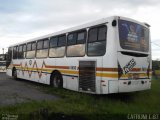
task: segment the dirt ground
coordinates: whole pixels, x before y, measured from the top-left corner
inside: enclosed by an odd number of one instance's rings
[[[0,106],[6,105],[10,105],[18,103],[33,101],[37,101],[50,100],[55,100],[59,98],[60,97],[44,93],[38,89],[39,84],[38,84],[31,82],[23,80],[15,80],[10,77],[5,74],[7,73],[0,73]]]

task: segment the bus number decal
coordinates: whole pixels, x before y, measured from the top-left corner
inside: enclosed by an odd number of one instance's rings
[[[123,67],[124,73],[125,74],[126,74],[133,69],[133,68],[136,64],[136,61],[133,59],[131,59],[127,65]]]
[[[76,70],[76,66],[69,66],[69,69]]]

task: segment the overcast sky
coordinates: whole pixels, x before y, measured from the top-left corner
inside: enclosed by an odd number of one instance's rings
[[[3,48],[15,43],[37,37],[67,28],[85,23],[89,21],[93,21],[102,18],[115,15],[129,17],[137,20],[143,22],[148,22],[151,26],[151,31],[152,51],[152,58],[155,59],[160,58],[160,18],[159,14],[160,14],[160,0],[0,0],[0,53],[2,53],[2,48]]]

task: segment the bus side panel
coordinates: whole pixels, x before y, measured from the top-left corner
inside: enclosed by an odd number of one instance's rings
[[[102,82],[100,83],[101,89],[101,94],[117,93],[118,91],[118,72],[117,67],[118,69],[117,60],[117,33],[116,29],[117,30],[116,26],[114,27],[113,28],[112,24],[108,24],[107,36],[107,40],[106,53],[103,57],[103,68],[104,68],[102,72]],[[111,19],[110,21],[112,21]]]
[[[71,90],[78,91],[78,62],[76,57],[72,58],[73,57],[67,57],[69,58],[63,57],[65,58],[56,58],[56,66],[61,66],[58,68],[57,69],[61,74],[63,78],[63,88],[69,89]]]
[[[34,73],[35,77],[35,81],[39,81],[37,82],[42,83],[46,84],[46,81],[48,72],[45,66],[46,63],[45,63],[44,59],[36,59],[34,63],[34,68],[36,68]]]
[[[23,67],[24,69],[23,65],[24,67],[23,61],[25,60],[17,60],[17,66],[18,64],[17,69],[17,77],[20,78],[24,79],[24,74]]]
[[[12,68],[7,68],[6,74],[9,76],[12,76]]]
[[[110,88],[108,89],[109,91],[107,92],[112,93],[118,93],[119,88],[118,87],[119,83],[118,85],[119,82],[116,80],[109,80],[108,87]]]
[[[71,90],[78,91],[78,77],[70,76],[63,75],[63,87]]]
[[[38,82],[39,81],[35,81],[35,77],[34,64],[34,59],[24,59],[26,60],[22,60],[24,61],[18,64],[22,64],[23,69],[24,67],[23,72],[23,78],[27,80]]]

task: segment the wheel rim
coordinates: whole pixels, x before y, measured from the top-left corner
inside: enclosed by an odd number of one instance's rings
[[[14,78],[17,78],[17,73],[15,69],[13,74]]]
[[[60,83],[60,79],[58,75],[55,75],[54,80],[53,78],[53,83],[54,87],[59,87]]]

